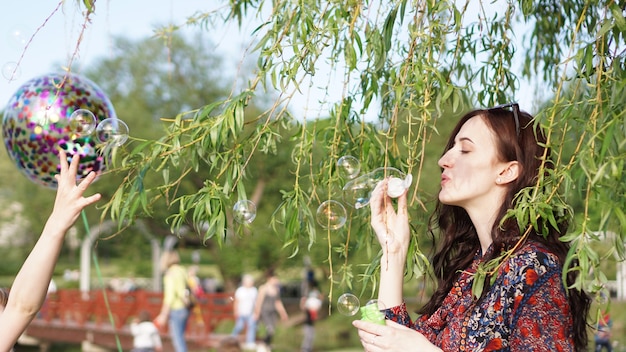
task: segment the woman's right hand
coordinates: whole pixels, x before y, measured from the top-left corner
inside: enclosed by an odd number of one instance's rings
[[[356,320],[352,323],[358,330],[358,334],[364,350],[368,352],[391,351],[418,351],[423,352],[430,351],[437,352],[442,350],[433,344],[423,335],[415,330],[399,324],[390,320],[386,320],[386,325],[384,326],[360,320]]]
[[[70,228],[74,223],[83,209],[99,200],[102,196],[97,193],[87,197],[83,196],[90,184],[96,179],[96,172],[91,172],[77,184],[77,176],[80,156],[74,155],[70,163],[67,162],[68,157],[63,150],[59,150],[59,159],[60,173],[54,176],[57,182],[57,187],[56,196],[52,213],[47,221],[51,224],[64,231]]]
[[[387,195],[387,190],[389,178],[386,178],[375,187],[370,198],[371,220],[371,225],[376,234],[378,239],[387,255],[399,254],[406,255],[410,238],[410,232],[408,219],[407,200],[407,190],[397,198],[397,212],[394,208],[393,199]]]

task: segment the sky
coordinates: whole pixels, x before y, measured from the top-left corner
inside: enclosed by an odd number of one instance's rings
[[[76,0],[22,0],[5,2],[0,13],[0,63],[2,70],[0,81],[0,105],[4,106],[19,87],[28,80],[37,76],[59,71],[68,65],[76,49],[79,36],[84,23],[83,8],[78,6]],[[214,10],[224,1],[189,0],[97,0],[95,13],[91,15],[91,23],[87,23],[77,54],[72,62],[72,72],[80,74],[80,66],[86,67],[97,58],[106,57],[112,45],[112,37],[123,36],[130,39],[142,39],[152,36],[156,26],[170,24],[184,24],[185,20],[196,12]],[[236,55],[240,60],[242,41],[238,40],[239,32],[236,28],[224,28],[222,33],[214,33],[217,55]],[[16,65],[19,69],[12,75]],[[55,11],[60,2],[62,5]]]
[[[211,11],[228,2],[211,0],[96,0],[96,11],[91,16],[91,22],[87,24],[77,52],[77,43],[84,22],[83,7],[76,4],[83,0],[21,0],[19,1],[6,1],[0,14],[0,66],[2,75],[0,77],[0,108],[4,107],[19,86],[32,78],[49,73],[58,72],[68,65],[72,56],[76,53],[72,62],[72,72],[80,74],[80,67],[86,67],[97,58],[107,57],[112,45],[112,37],[123,36],[130,39],[143,39],[153,35],[155,27],[172,23],[182,25],[188,17],[199,11]],[[224,58],[224,65],[232,64],[233,75],[243,55],[243,50],[248,44],[254,23],[248,23],[241,31],[233,24],[228,27],[211,30],[212,41],[216,44],[215,54]],[[320,112],[316,101],[323,99],[323,90],[318,92],[314,91],[293,99],[291,106],[297,113],[306,114],[310,117],[325,116],[327,112]],[[520,94],[520,104],[532,112],[533,94]],[[338,91],[336,95],[331,92],[329,96],[338,96],[342,93]],[[321,81],[328,82],[322,76]],[[336,86],[341,87],[340,81]]]

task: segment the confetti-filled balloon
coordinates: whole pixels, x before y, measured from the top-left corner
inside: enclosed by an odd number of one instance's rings
[[[90,111],[95,117],[97,123],[106,119],[117,119],[114,109],[109,99],[95,83],[79,75],[60,73],[43,75],[30,80],[19,87],[9,101],[4,112],[2,127],[3,140],[8,153],[17,167],[27,178],[36,183],[54,189],[57,185],[54,176],[60,169],[58,163],[58,150],[63,149],[70,158],[76,155],[80,156],[80,161],[77,178],[82,178],[92,171],[99,174],[103,171],[105,164],[103,157],[96,149],[97,142],[92,135],[85,136],[76,134],[72,129],[70,119],[75,110],[84,109]]]

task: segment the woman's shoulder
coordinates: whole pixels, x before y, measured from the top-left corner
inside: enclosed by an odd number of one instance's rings
[[[540,243],[533,241],[526,241],[513,255],[509,257],[503,266],[504,273],[517,276],[531,271],[535,275],[541,276],[547,274],[561,271],[562,267],[556,255]]]
[[[520,297],[524,296],[531,297],[539,292],[555,299],[559,295],[564,293],[561,281],[562,267],[557,256],[544,246],[536,242],[528,241],[511,256],[506,260],[500,268],[498,275],[498,282],[497,286],[502,290],[516,297]]]
[[[173,278],[186,277],[187,275],[186,269],[181,265],[177,264],[172,264],[167,270],[165,274],[167,276]]]

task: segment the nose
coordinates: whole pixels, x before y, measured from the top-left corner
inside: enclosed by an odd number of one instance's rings
[[[451,167],[452,163],[452,159],[450,155],[450,153],[451,149],[450,148],[438,161],[438,165],[442,168],[447,168]]]

